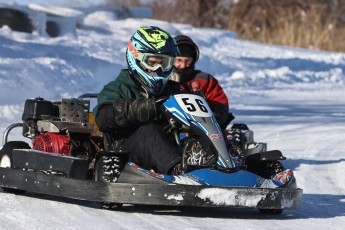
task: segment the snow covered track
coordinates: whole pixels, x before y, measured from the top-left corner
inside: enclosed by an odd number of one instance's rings
[[[126,67],[124,56],[127,42],[136,29],[142,25],[156,25],[176,35],[182,32],[192,37],[199,46],[201,53],[197,68],[215,75],[225,90],[230,100],[230,108],[236,117],[235,122],[247,123],[254,132],[256,141],[268,142],[268,150],[279,149],[288,159],[283,164],[293,169],[299,187],[303,189],[301,208],[296,210],[286,210],[279,216],[262,216],[255,209],[148,206],[138,205],[125,205],[122,210],[114,212],[96,209],[94,202],[67,200],[45,195],[29,194],[23,196],[5,193],[0,190],[0,229],[110,229],[254,229],[258,230],[277,229],[291,229],[295,230],[316,229],[343,230],[345,221],[345,75],[345,53],[323,52],[277,46],[271,46],[237,39],[234,34],[227,31],[205,28],[195,28],[189,25],[175,24],[146,19],[133,19],[119,20],[109,11],[92,11],[95,13],[85,14],[84,23],[77,31],[58,38],[52,38],[35,33],[28,34],[11,31],[7,28],[0,28],[0,135],[9,124],[21,121],[23,104],[26,99],[40,96],[46,99],[57,99],[75,97],[87,92],[99,92],[104,84],[116,77],[120,69]],[[19,129],[16,135],[9,136],[9,140],[19,140],[23,136]]]

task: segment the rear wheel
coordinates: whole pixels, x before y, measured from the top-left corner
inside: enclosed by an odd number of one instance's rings
[[[0,167],[3,168],[14,168],[13,165],[13,159],[12,150],[15,149],[31,149],[29,145],[25,142],[19,141],[10,141],[12,142],[7,142],[0,151]],[[21,190],[17,189],[9,188],[2,187],[3,191],[16,194],[20,194],[25,193],[25,190]]]
[[[97,161],[95,167],[95,181],[99,181],[111,183],[115,183],[119,177],[120,173],[123,168],[121,162],[121,158],[117,156],[101,156]],[[119,209],[124,205],[120,203],[102,202],[101,201],[100,205],[102,209],[113,210],[117,210]]]
[[[256,174],[266,179],[272,179],[274,176],[280,172],[284,171],[285,169],[281,162],[277,161],[266,161],[252,160],[248,160],[249,159],[246,160],[247,170]]]
[[[257,173],[263,177],[268,179],[272,179],[274,176],[280,172],[284,171],[284,166],[278,161],[269,161],[267,162],[260,162],[259,167],[259,169]],[[270,215],[278,215],[282,213],[283,209],[259,209],[259,211],[261,214]]]

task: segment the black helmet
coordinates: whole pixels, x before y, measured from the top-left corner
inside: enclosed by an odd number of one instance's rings
[[[154,26],[146,26],[138,29],[128,43],[126,54],[126,58],[129,70],[131,72],[131,76],[145,88],[149,92],[154,95],[160,94],[164,89],[173,70],[174,61],[176,56],[180,54],[175,41],[170,34],[159,28]],[[162,60],[161,64],[150,66],[149,61],[149,57],[155,57]]]
[[[199,49],[197,45],[195,43],[189,36],[183,35],[178,35],[174,37],[174,38],[177,44],[181,54],[181,55],[178,56],[191,57],[193,57],[193,62],[191,66],[194,68],[196,62],[198,61],[199,57]]]

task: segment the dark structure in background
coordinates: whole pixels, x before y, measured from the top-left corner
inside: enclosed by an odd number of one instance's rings
[[[7,25],[11,30],[29,33],[36,31],[40,34],[46,34],[51,37],[55,37],[62,36],[68,33],[76,33],[76,29],[84,27],[83,21],[84,17],[97,11],[106,11],[114,14],[117,19],[134,18],[152,18],[152,11],[150,7],[129,7],[121,6],[117,7],[103,6],[82,9],[58,7],[53,6],[53,7],[35,4],[30,4],[27,6],[21,6],[21,8],[14,6],[13,7],[0,4],[0,28]]]
[[[32,33],[34,29],[34,27],[31,20],[26,13],[20,11],[15,9],[5,8],[0,8],[0,28],[6,25],[12,29],[13,30],[23,32]]]
[[[51,37],[58,37],[60,34],[60,29],[59,25],[55,22],[50,20],[48,20],[46,24],[46,30],[47,34]]]
[[[35,28],[30,18],[27,13],[24,12],[16,9],[8,8],[0,8],[0,28],[4,26],[7,26],[12,29],[10,30],[22,32],[31,33],[33,32]],[[47,34],[51,37],[55,37],[59,36],[60,32],[60,30],[59,26],[56,22],[49,20],[48,20],[46,24],[46,30]]]

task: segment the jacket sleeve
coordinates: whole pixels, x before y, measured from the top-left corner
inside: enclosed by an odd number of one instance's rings
[[[98,112],[96,118],[96,123],[99,128],[102,132],[109,133],[114,131],[118,126],[115,121],[114,116],[113,104],[103,104],[98,108]]]
[[[228,98],[227,97],[224,91],[217,80],[217,79],[210,75],[207,81],[204,83],[206,83],[205,88],[206,89],[202,90],[206,98],[209,102],[212,106],[212,104],[216,104],[221,105],[228,110],[229,106]]]
[[[103,87],[102,91],[98,94],[97,101],[98,103],[94,110],[95,117],[97,125],[102,132],[114,132],[115,129],[121,132],[121,127],[134,126],[135,122],[128,117],[129,111],[128,113],[129,106],[132,100],[128,98],[128,95],[125,95],[124,90],[121,90],[121,88],[114,80]]]
[[[98,96],[98,104],[94,111],[96,115],[96,122],[100,130],[104,132],[115,132],[120,134],[129,133],[138,127],[138,125],[152,121],[157,115],[156,104],[155,106],[154,98],[138,97],[134,92],[130,90],[130,86],[122,84],[118,84],[115,82],[111,82],[105,86]]]
[[[115,129],[121,132],[121,129],[128,128],[135,128],[133,127],[139,123],[130,115],[130,110],[133,100],[131,99],[126,99],[118,99],[111,103],[104,103],[98,108],[98,112],[96,118],[96,122],[99,128],[103,132],[114,132]]]

